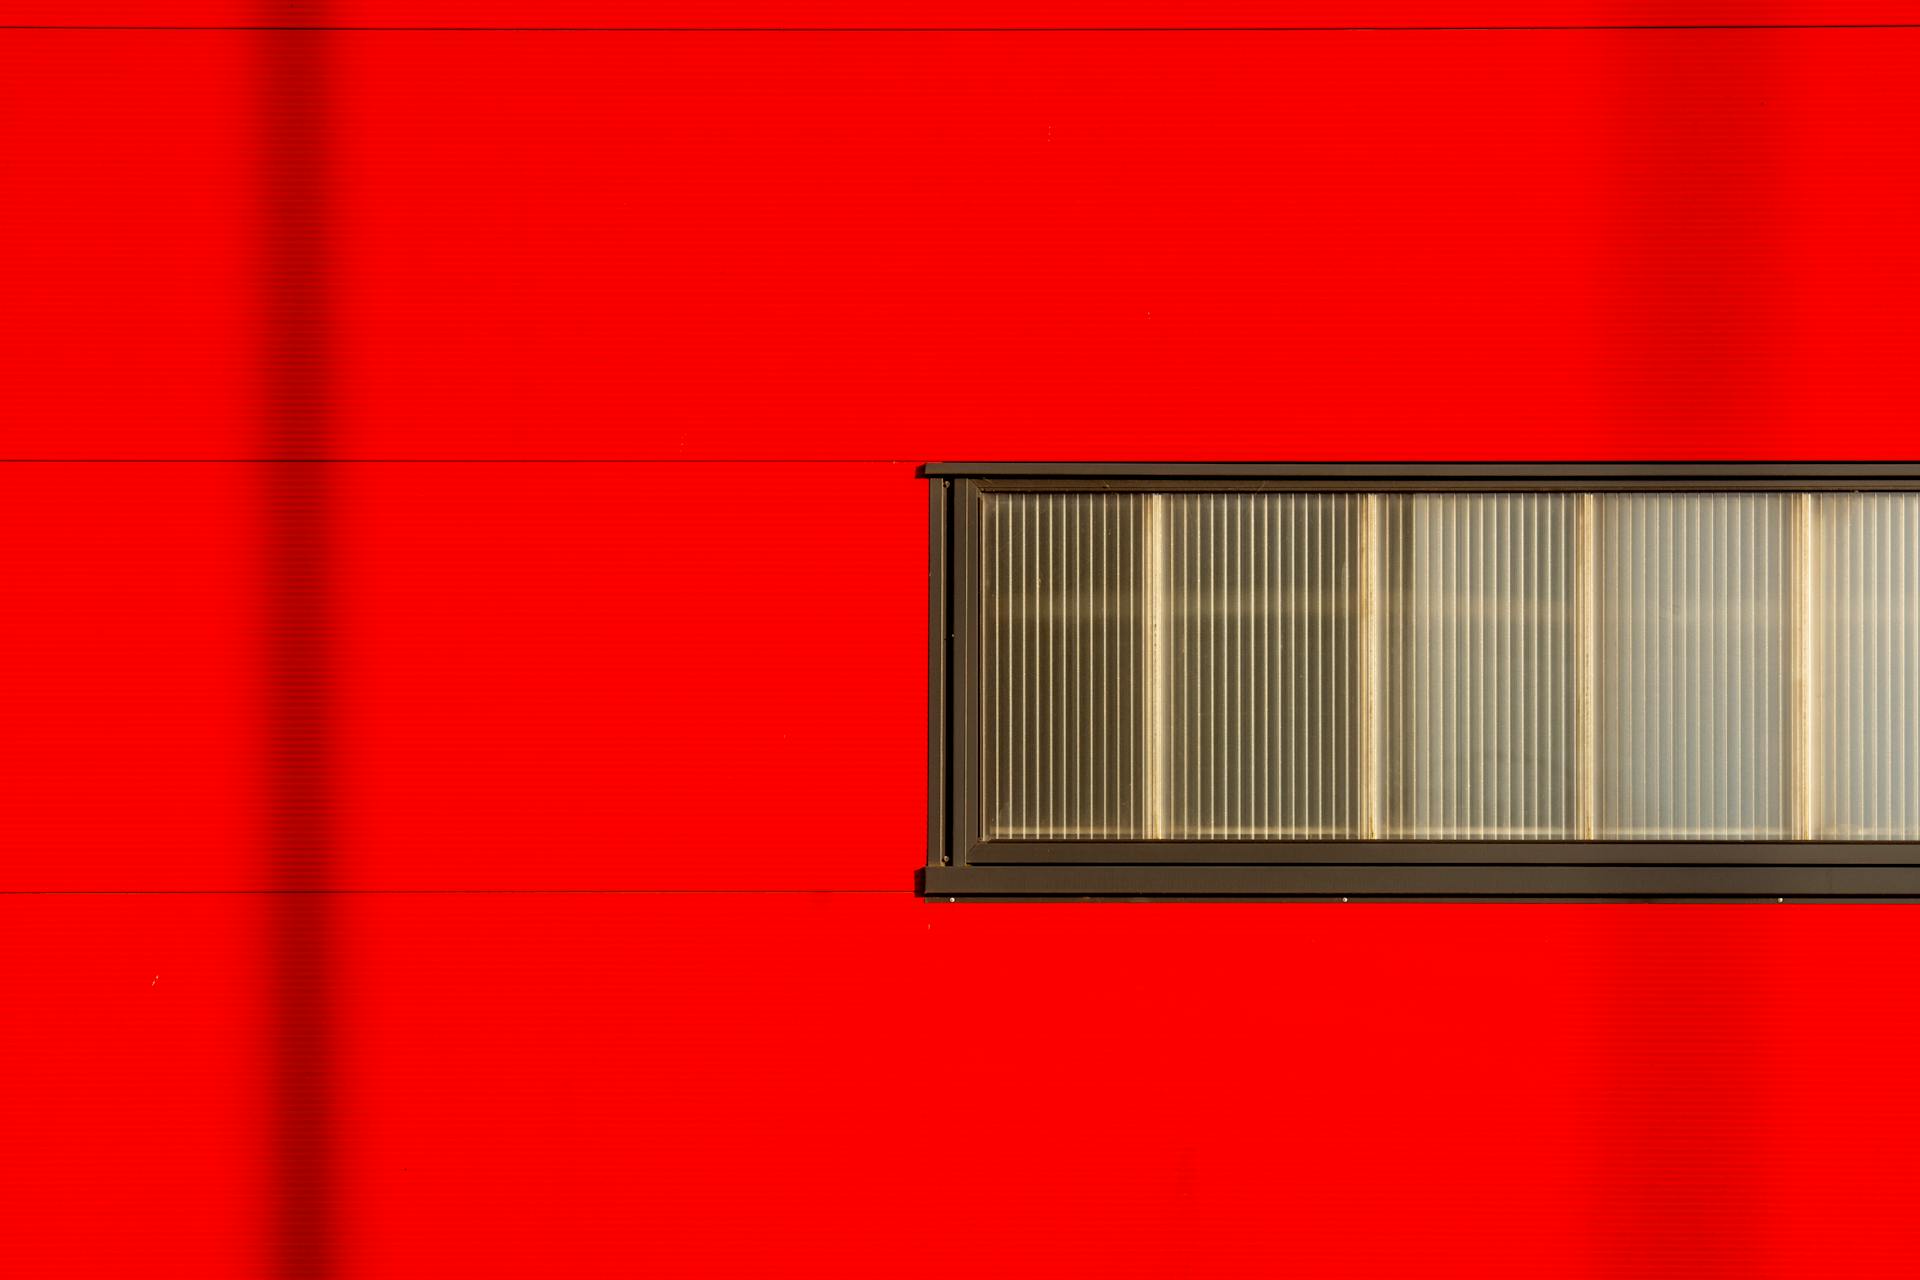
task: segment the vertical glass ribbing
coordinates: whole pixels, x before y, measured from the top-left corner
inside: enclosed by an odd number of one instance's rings
[[[1566,838],[1577,833],[1575,542],[1578,497],[1560,494],[1460,495],[1383,495],[1382,616],[1382,836],[1406,838]]]
[[[1595,622],[1597,787],[1596,836],[1606,838],[1787,838],[1792,828],[1795,629],[1791,497],[1767,494],[1603,494],[1597,499]]]
[[[1142,743],[1143,568],[1142,525],[1147,498],[1140,494],[989,494],[984,502],[982,699],[985,826],[989,838],[1141,838],[1147,835]]]
[[[1920,839],[1920,494],[1826,494],[1814,498],[1812,604],[1813,680],[1813,835],[1830,839]]]
[[[982,499],[980,812],[988,839],[1576,839],[1589,812],[1595,839],[1920,839],[1920,493],[1337,494],[988,492]]]
[[[1172,494],[1164,498],[1166,627],[1165,832],[1171,838],[1356,837],[1362,834],[1362,638],[1360,630],[1362,498],[1354,495]]]

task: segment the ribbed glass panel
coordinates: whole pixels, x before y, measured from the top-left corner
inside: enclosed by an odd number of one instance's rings
[[[984,503],[983,576],[983,782],[986,834],[992,838],[1138,838],[1147,835],[1143,779],[1144,517],[1149,499],[1139,494],[987,494]]]
[[[996,839],[1408,838],[1413,839],[1920,839],[1920,493],[1355,494],[990,492],[981,498],[980,807],[986,836]]]
[[[1598,838],[1784,838],[1792,835],[1794,614],[1792,497],[1766,494],[1601,494],[1596,500],[1596,813]]]
[[[1920,839],[1920,494],[1827,494],[1814,497],[1814,574],[1811,617],[1815,664],[1813,712],[1813,835],[1831,839]]]
[[[1162,499],[1165,542],[1165,831],[1171,838],[1355,837],[1363,834],[1361,560],[1364,499],[1353,495],[1171,494]]]
[[[1576,568],[1577,496],[1553,494],[1382,495],[1381,499],[1382,836],[1412,838],[1561,838],[1578,836]]]

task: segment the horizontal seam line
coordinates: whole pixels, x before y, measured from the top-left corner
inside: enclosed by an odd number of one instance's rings
[[[1804,23],[1682,24],[1572,24],[1235,26],[592,26],[327,26],[75,24],[0,24],[0,30],[62,32],[221,32],[410,33],[867,34],[1176,33],[1301,33],[1710,31],[1825,30],[1902,30],[1920,28],[1920,23]]]
[[[809,464],[874,464],[913,465],[918,460],[910,458],[771,458],[749,457],[717,458],[654,457],[451,457],[445,458],[423,457],[392,458],[370,457],[190,457],[168,458],[100,457],[32,457],[0,458],[0,465],[56,464],[61,465],[94,464],[181,465],[190,464],[416,464],[420,465],[449,464],[678,464],[705,465],[744,463],[788,465]]]
[[[307,895],[368,896],[384,895],[397,896],[457,895],[476,896],[644,896],[727,895],[737,896],[812,895],[914,895],[911,887],[898,889],[880,888],[385,888],[131,889],[0,889],[0,897],[53,896],[303,896]]]

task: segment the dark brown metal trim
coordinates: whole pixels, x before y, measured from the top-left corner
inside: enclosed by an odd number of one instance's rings
[[[1730,900],[1920,898],[1920,866],[1406,866],[1048,866],[927,868],[920,889],[924,896],[960,899],[1215,898],[1309,899],[1726,899]]]
[[[983,492],[1062,493],[1184,493],[1209,492],[1397,494],[1402,493],[1700,493],[1910,492],[1920,487],[1920,482],[1894,478],[1799,479],[1735,478],[1706,479],[1521,477],[1506,479],[1457,479],[1443,478],[1315,479],[1264,477],[1150,480],[1131,478],[1076,479],[987,477],[970,480]]]
[[[1481,488],[1538,483],[1591,488],[1597,483],[1664,488],[1676,485],[1716,487],[1730,483],[1780,488],[1920,487],[1920,461],[1841,462],[1821,461],[1781,462],[1404,462],[1348,463],[1182,462],[959,462],[924,464],[923,476],[991,480],[1067,480],[1098,489],[1098,482],[1127,479],[1160,482],[1202,479],[1246,481],[1267,480],[1381,490],[1434,483]]]
[[[979,781],[981,765],[977,727],[979,720],[978,640],[981,632],[980,599],[980,516],[982,500],[976,483],[958,480],[953,484],[949,511],[950,544],[949,563],[954,576],[949,597],[951,629],[947,755],[951,774],[947,850],[953,854],[972,848],[980,839]]]
[[[949,659],[951,638],[949,595],[952,577],[948,564],[949,547],[948,514],[953,483],[938,479],[929,486],[929,524],[928,643],[929,649],[928,724],[928,842],[930,865],[950,865],[951,853],[947,839],[951,776],[947,747],[947,710],[951,696]]]

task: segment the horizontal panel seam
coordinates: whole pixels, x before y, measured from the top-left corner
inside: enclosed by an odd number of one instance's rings
[[[80,32],[258,32],[388,34],[786,34],[798,35],[923,34],[1302,34],[1692,31],[1905,30],[1920,28],[1920,23],[1644,23],[1638,24],[1343,25],[1241,26],[1053,26],[1039,25],[981,26],[435,26],[112,24],[0,24],[0,31]]]

